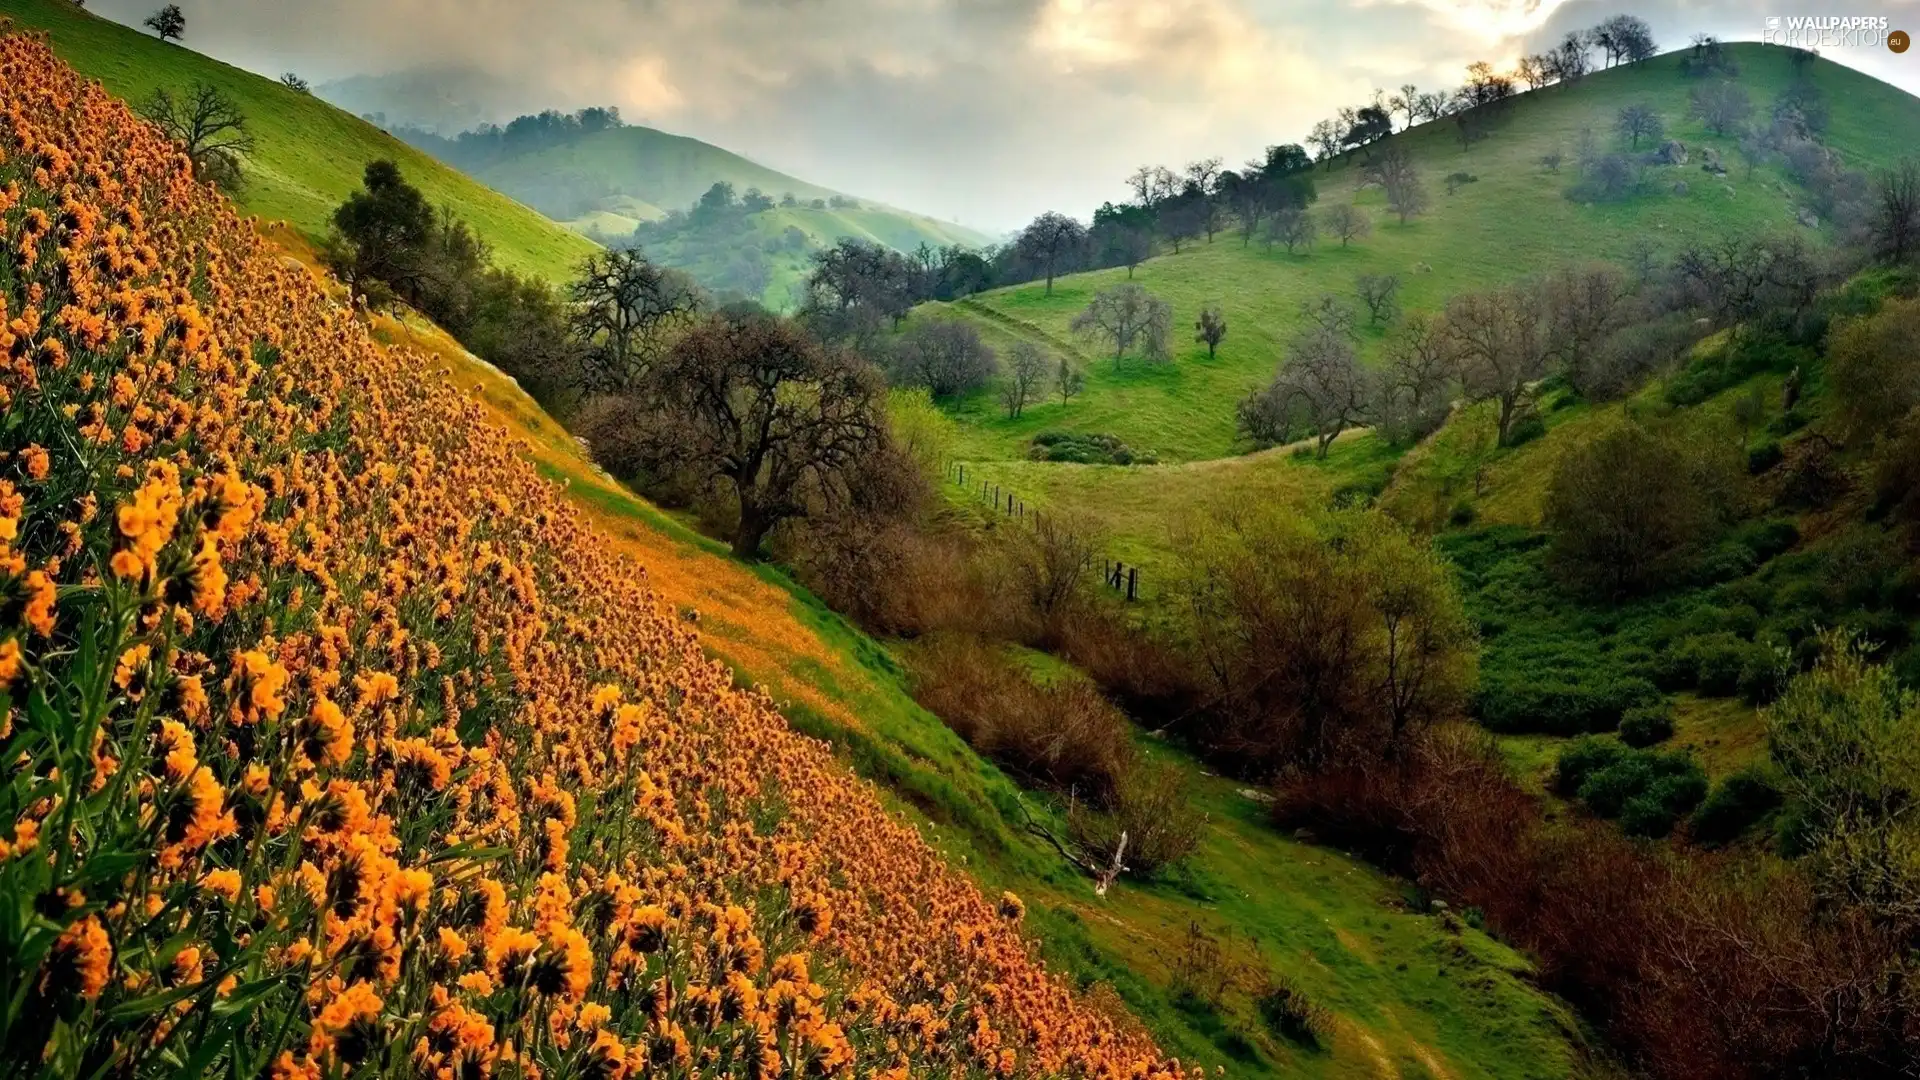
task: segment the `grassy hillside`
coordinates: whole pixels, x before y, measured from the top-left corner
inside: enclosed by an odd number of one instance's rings
[[[1231,233],[1139,266],[1133,278],[1174,305],[1175,358],[1156,368],[1131,359],[1118,367],[1097,348],[1071,339],[1067,324],[1097,290],[1128,278],[1124,268],[1076,275],[1057,281],[1051,297],[1036,283],[971,297],[948,312],[973,320],[995,345],[1023,337],[1077,358],[1087,371],[1087,391],[1066,406],[1055,400],[1031,407],[1019,421],[1006,421],[988,392],[958,408],[970,432],[964,455],[977,460],[1022,458],[1031,435],[1049,429],[1110,433],[1169,462],[1202,460],[1236,453],[1233,404],[1272,374],[1301,302],[1327,292],[1352,299],[1357,274],[1397,274],[1406,310],[1435,310],[1453,295],[1583,259],[1622,259],[1642,240],[1663,254],[1692,239],[1800,229],[1793,217],[1800,194],[1770,165],[1747,177],[1730,138],[1715,138],[1687,116],[1688,93],[1697,84],[1681,75],[1677,53],[1520,96],[1491,136],[1463,152],[1451,122],[1430,123],[1393,137],[1414,155],[1431,198],[1431,211],[1402,226],[1386,209],[1378,188],[1360,189],[1357,152],[1316,171],[1319,208],[1352,201],[1372,219],[1373,233],[1345,249],[1325,238],[1308,255],[1244,245]],[[1668,135],[1692,148],[1691,164],[1655,170],[1655,191],[1620,203],[1583,205],[1565,197],[1572,166],[1550,173],[1539,159],[1556,148],[1571,157],[1582,127],[1592,127],[1603,149],[1615,146],[1613,119],[1622,105],[1649,103],[1666,121]],[[1819,59],[1809,72],[1833,112],[1825,141],[1855,167],[1887,164],[1920,144],[1920,99],[1851,69]],[[1785,49],[1734,44],[1742,84],[1762,114],[1792,74]],[[1192,339],[1192,322],[1209,303],[1223,308],[1231,328],[1214,361]],[[1701,148],[1716,147],[1732,172],[1722,180],[1700,170]],[[1442,181],[1456,171],[1479,178],[1449,196]],[[1370,331],[1365,350],[1376,354],[1386,334]]]
[[[259,145],[246,166],[246,185],[236,198],[243,211],[268,220],[285,220],[310,239],[323,235],[333,209],[359,185],[364,164],[379,157],[393,159],[434,204],[451,206],[493,245],[496,260],[505,267],[557,281],[567,279],[577,261],[595,248],[591,242],[313,96],[295,92],[275,81],[203,56],[182,45],[162,43],[150,35],[90,14],[69,0],[0,0],[0,16],[23,28],[46,31],[55,53],[84,75],[100,80],[114,95],[136,103],[158,88],[181,89],[198,80],[214,84],[236,99]]]
[[[706,648],[746,682],[765,686],[793,725],[832,744],[839,755],[890,793],[892,806],[987,889],[1010,889],[1028,901],[1030,919],[1048,961],[1086,987],[1108,983],[1169,1051],[1243,1076],[1548,1078],[1569,1075],[1584,1039],[1568,1009],[1531,986],[1526,960],[1480,933],[1425,913],[1405,886],[1335,852],[1295,842],[1270,827],[1263,805],[1157,742],[1142,749],[1184,769],[1208,822],[1207,836],[1191,870],[1174,880],[1142,883],[1123,878],[1104,900],[1042,842],[1026,834],[1016,795],[1058,830],[1057,809],[1019,787],[908,697],[903,670],[889,648],[852,628],[776,570],[734,563],[720,544],[705,539],[597,472],[566,433],[514,385],[430,326],[381,320],[375,336],[435,356],[441,373],[489,408],[542,473],[563,483],[566,499],[646,570],[648,584],[676,610],[696,612]],[[1335,1033],[1325,1050],[1307,1050],[1267,1032],[1252,1004],[1256,975],[1285,972],[1336,1015]],[[1221,942],[1235,979],[1218,1008],[1177,999],[1170,974],[1194,925]]]

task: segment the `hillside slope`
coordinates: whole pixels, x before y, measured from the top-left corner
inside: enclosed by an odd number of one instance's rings
[[[334,208],[360,185],[364,164],[377,158],[393,159],[434,204],[450,206],[492,244],[498,264],[557,282],[569,278],[577,262],[595,248],[590,241],[313,96],[294,92],[275,80],[247,72],[92,14],[68,0],[0,0],[0,18],[10,18],[20,27],[48,32],[54,52],[84,75],[100,80],[114,95],[136,103],[158,88],[182,89],[198,80],[220,87],[238,102],[259,145],[247,163],[245,185],[236,198],[242,210],[268,220],[285,220],[309,238],[323,236]]]
[[[747,566],[594,470],[578,445],[521,390],[426,323],[381,317],[370,328],[402,358],[421,353],[510,432],[511,442],[617,550],[645,568],[647,584],[671,610],[696,617],[704,651],[732,669],[737,682],[764,687],[794,727],[828,741],[843,760],[880,786],[890,806],[989,891],[1011,889],[1027,902],[1027,921],[1051,967],[1099,994],[1116,993],[1171,1054],[1253,1077],[1559,1077],[1571,1069],[1583,1041],[1565,1007],[1535,989],[1525,960],[1480,934],[1422,913],[1400,884],[1337,854],[1288,839],[1269,826],[1263,805],[1160,745],[1143,749],[1186,772],[1210,826],[1193,871],[1173,881],[1122,881],[1102,900],[1042,842],[1026,834],[1015,783],[912,701],[890,649],[856,631],[774,569]],[[1323,1049],[1301,1047],[1268,1031],[1253,1002],[1266,973],[1285,973],[1337,1017]],[[1221,943],[1235,978],[1219,1007],[1180,999],[1173,974],[1194,926]],[[1056,811],[1026,792],[1030,809],[1059,829]]]
[[[978,459],[1020,458],[1031,435],[1046,428],[1116,434],[1134,448],[1174,462],[1223,457],[1237,452],[1233,403],[1273,375],[1282,343],[1299,323],[1298,305],[1325,292],[1352,299],[1357,274],[1397,274],[1406,311],[1435,311],[1452,295],[1587,259],[1625,260],[1639,242],[1667,255],[1686,242],[1790,229],[1825,236],[1794,221],[1803,196],[1773,164],[1747,176],[1731,136],[1714,136],[1688,115],[1688,96],[1698,83],[1681,75],[1679,53],[1518,96],[1491,136],[1463,151],[1451,122],[1427,123],[1391,138],[1412,153],[1432,201],[1430,211],[1402,226],[1387,210],[1378,187],[1360,187],[1359,151],[1315,170],[1319,209],[1351,201],[1371,219],[1372,233],[1347,247],[1325,237],[1308,253],[1294,255],[1228,234],[1143,263],[1132,278],[1173,305],[1174,361],[1157,367],[1130,360],[1118,368],[1095,347],[1073,339],[1068,323],[1096,291],[1127,279],[1124,268],[1080,274],[1058,280],[1050,297],[1037,282],[963,300],[952,313],[975,321],[993,344],[1025,337],[1053,353],[1067,352],[1086,368],[1087,390],[1065,406],[1056,398],[1030,407],[1018,421],[1005,420],[988,391],[958,409],[971,434],[966,455]],[[1552,173],[1540,161],[1551,150],[1572,158],[1582,128],[1592,127],[1602,149],[1615,148],[1615,113],[1627,104],[1648,104],[1665,119],[1668,136],[1691,147],[1690,164],[1652,170],[1653,190],[1618,203],[1584,204],[1567,198],[1572,166]],[[1807,71],[1832,113],[1824,142],[1853,167],[1886,166],[1920,143],[1920,99],[1850,68],[1816,59]],[[1760,116],[1793,75],[1787,50],[1743,43],[1728,48]],[[1229,334],[1212,361],[1188,331],[1203,305],[1218,304],[1228,317]],[[1703,148],[1716,149],[1731,171],[1717,179],[1699,168]],[[1448,195],[1443,178],[1458,171],[1478,178]],[[1378,353],[1386,332],[1370,330],[1364,351]]]
[[[720,1073],[945,1076],[963,1072],[1168,1079],[1184,1071],[1120,1016],[1083,1001],[1031,954],[1016,897],[990,901],[812,739],[792,733],[765,695],[739,688],[628,561],[415,352],[379,349],[350,309],[270,249],[120,103],[58,62],[40,41],[0,35],[4,260],[8,406],[0,500],[9,581],[27,594],[0,634],[0,749],[14,768],[0,795],[8,845],[0,869],[0,1063],[55,1075],[392,1075],[409,1070],[623,1076],[631,1062]]]

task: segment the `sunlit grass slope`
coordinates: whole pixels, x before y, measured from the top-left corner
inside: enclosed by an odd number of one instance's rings
[[[394,160],[435,205],[449,206],[491,243],[498,264],[557,282],[569,279],[578,261],[595,248],[590,241],[316,97],[292,90],[270,79],[193,52],[191,28],[185,45],[162,43],[152,36],[90,13],[69,0],[0,0],[0,15],[23,28],[46,31],[56,54],[84,75],[100,80],[112,94],[136,104],[157,88],[183,89],[198,80],[214,84],[235,99],[247,117],[258,147],[246,164],[246,183],[235,200],[243,211],[268,220],[285,220],[311,239],[324,234],[333,209],[360,185],[363,165],[379,157]]]

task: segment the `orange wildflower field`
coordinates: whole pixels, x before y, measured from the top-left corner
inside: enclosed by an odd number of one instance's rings
[[[377,345],[302,269],[275,256],[154,130],[56,61],[42,40],[0,29],[0,912],[0,1067],[7,1075],[446,1076],[1176,1076],[1135,1024],[1079,1001],[1022,938],[1018,898],[986,899],[815,742],[791,732],[765,695],[737,689],[639,570],[561,501],[467,396],[432,376],[428,358]]]

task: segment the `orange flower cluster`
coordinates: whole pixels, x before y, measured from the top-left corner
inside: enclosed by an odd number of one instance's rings
[[[642,570],[616,556],[420,357],[383,351],[301,271],[275,258],[154,132],[54,59],[42,40],[0,30],[0,610],[0,892],[19,916],[0,925],[0,1004],[8,1069],[139,1076],[195,1069],[240,1075],[1069,1076],[1143,1080],[1182,1074],[1130,1025],[1081,1002],[1032,955],[1015,896],[988,901],[830,756],[703,655],[694,631],[651,597]]]

